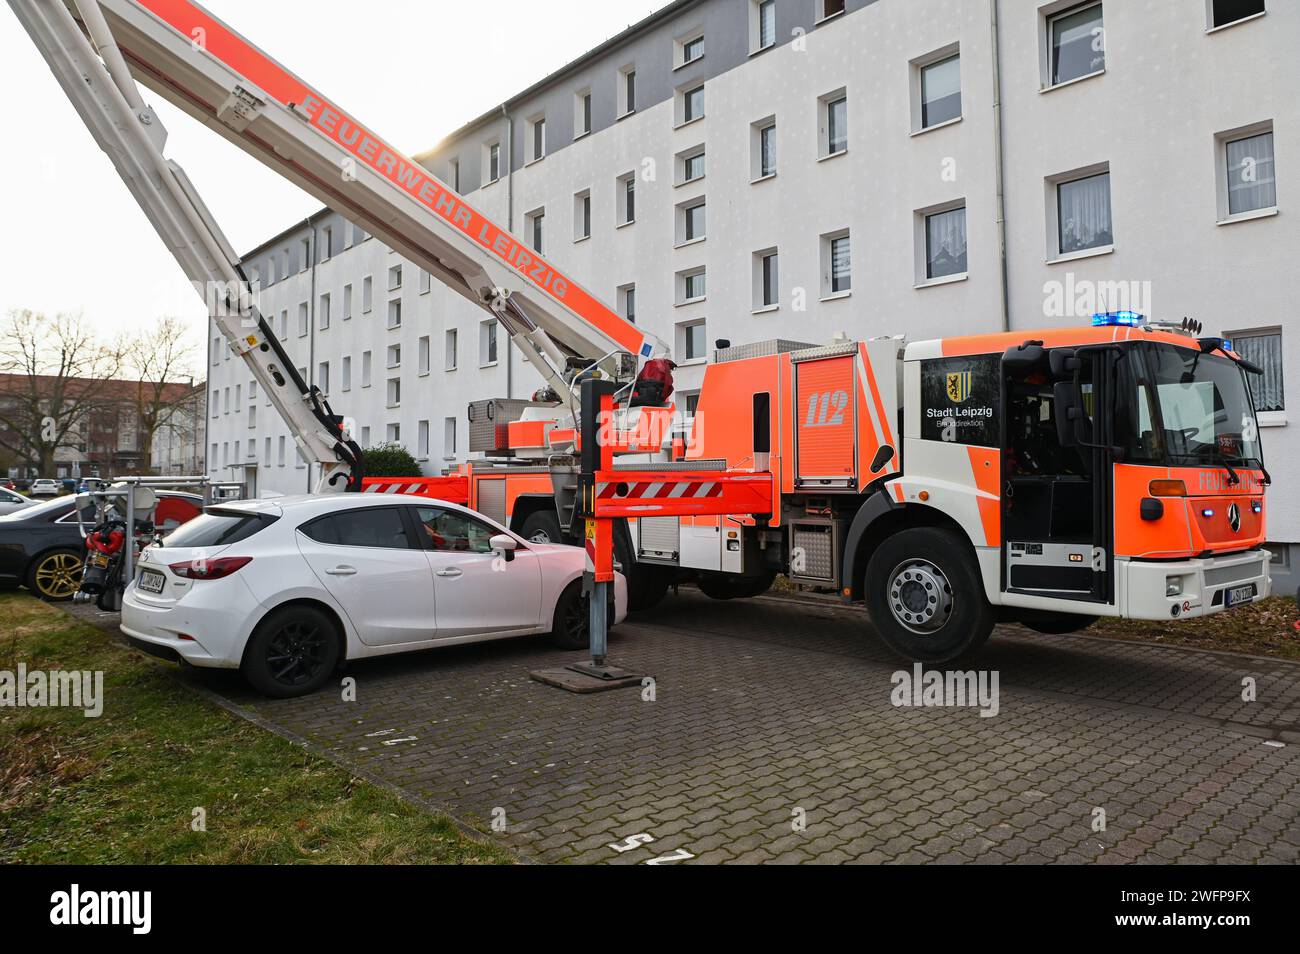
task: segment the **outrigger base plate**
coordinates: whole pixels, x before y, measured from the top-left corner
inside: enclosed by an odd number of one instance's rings
[[[561,668],[537,670],[530,673],[530,678],[541,683],[575,693],[584,694],[641,685],[645,675],[610,665],[597,666],[588,661]]]

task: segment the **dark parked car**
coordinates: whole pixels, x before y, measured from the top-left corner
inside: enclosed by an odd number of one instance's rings
[[[70,599],[79,588],[85,549],[74,511],[75,497],[65,496],[34,505],[0,518],[0,585],[12,587],[22,583],[43,599],[57,601]],[[196,516],[202,511],[202,496],[174,491],[159,491],[154,520],[158,527],[168,531]],[[93,507],[85,503],[83,513],[88,529],[94,518]]]

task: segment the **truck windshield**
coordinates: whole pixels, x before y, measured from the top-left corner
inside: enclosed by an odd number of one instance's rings
[[[1229,358],[1171,345],[1147,343],[1127,352],[1118,364],[1121,397],[1117,416],[1118,434],[1128,459],[1174,466],[1229,465],[1260,466],[1262,459],[1255,411],[1243,368]]]

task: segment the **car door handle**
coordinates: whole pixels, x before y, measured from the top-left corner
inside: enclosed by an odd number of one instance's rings
[[[357,572],[356,568],[348,565],[340,565],[325,571],[328,575],[345,576],[355,575]]]
[[[435,574],[440,577],[458,577],[462,575],[463,571],[455,567],[447,567],[435,571]]]

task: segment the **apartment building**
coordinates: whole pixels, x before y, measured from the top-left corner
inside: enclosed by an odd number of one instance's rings
[[[416,159],[481,210],[673,348],[681,405],[689,413],[714,342],[789,338],[811,342],[899,333],[922,337],[1086,323],[1093,311],[1132,308],[1160,319],[1194,317],[1265,369],[1255,385],[1267,461],[1278,487],[1300,477],[1300,438],[1286,414],[1287,388],[1296,402],[1298,318],[1288,287],[1300,241],[1287,201],[1300,178],[1299,9],[1280,0],[677,0],[455,132]],[[465,454],[467,402],[488,396],[527,396],[540,382],[485,315],[331,211],[324,209],[245,255],[265,312],[306,378],[326,391],[364,445],[399,440],[434,474]],[[315,477],[243,367],[213,330],[207,424],[208,468],[223,479],[253,480],[261,493],[310,490]],[[1278,580],[1286,585],[1300,556],[1300,497],[1274,491],[1269,506]]]

